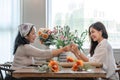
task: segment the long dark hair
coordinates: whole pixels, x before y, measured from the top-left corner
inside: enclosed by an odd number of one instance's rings
[[[102,37],[106,39],[108,39],[108,35],[105,27],[104,24],[101,23],[101,22],[97,22],[95,23],[91,25],[90,24],[89,31],[89,36],[91,41],[90,50],[90,55],[93,56],[94,52],[95,49],[98,44],[98,42],[97,41],[93,41],[91,37],[90,38],[91,33],[90,35],[90,29],[91,27],[97,30],[97,31],[101,31],[102,33]]]
[[[22,37],[19,31],[15,39],[14,46],[13,54],[14,56],[16,51],[18,47],[18,46],[28,44],[31,42],[29,41],[24,37]],[[32,26],[28,34],[26,35],[29,35],[33,27],[34,26]]]

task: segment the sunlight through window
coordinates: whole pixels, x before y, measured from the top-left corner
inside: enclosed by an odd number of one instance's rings
[[[72,30],[73,30],[77,29],[79,32],[80,34],[83,30],[88,29],[88,28],[91,24],[97,21],[100,21],[104,23],[107,29],[109,35],[109,39],[108,39],[111,44],[113,48],[120,48],[119,42],[120,40],[120,21],[119,16],[120,18],[120,13],[119,9],[120,5],[119,6],[120,1],[118,0],[53,0],[49,1],[49,6],[48,11],[49,9],[49,15],[47,16],[51,16],[49,20],[48,18],[49,26],[53,27],[57,25],[61,26],[65,26],[66,25],[70,26]],[[88,48],[89,39],[87,39],[85,44],[84,45],[85,48]]]

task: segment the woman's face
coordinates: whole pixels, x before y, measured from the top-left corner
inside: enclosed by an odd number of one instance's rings
[[[102,32],[97,30],[92,27],[90,29],[90,36],[93,41],[96,41],[100,42],[103,38],[102,36]]]
[[[26,39],[30,41],[30,43],[33,43],[35,41],[36,37],[36,32],[34,27],[33,27],[29,35],[25,37],[27,38]]]

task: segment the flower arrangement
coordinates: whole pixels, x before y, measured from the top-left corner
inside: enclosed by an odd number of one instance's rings
[[[82,60],[78,60],[74,63],[76,64],[73,64],[72,69],[74,71],[81,70],[81,69],[83,66],[84,65]]]
[[[62,66],[66,66],[64,65],[63,65],[54,60],[50,60],[50,61],[43,64],[44,65],[38,66],[38,68],[37,69],[41,72],[57,72],[61,70]],[[72,64],[71,66],[70,66],[73,71],[78,71],[87,70],[91,68],[91,65],[90,64],[86,64],[81,60],[76,60],[71,57],[68,57],[70,58],[66,58],[72,62]],[[72,58],[72,61],[71,60]]]
[[[78,48],[82,50],[83,52],[82,45],[83,47],[83,42],[84,42],[87,34],[87,30],[83,32],[82,33],[79,37],[78,35],[78,31],[76,30],[73,32],[70,31],[70,27],[68,26],[60,27],[62,26],[56,26],[55,28],[54,26],[54,31],[56,31],[56,34],[54,35],[55,37],[54,41],[57,48],[60,48],[65,46],[71,43],[72,42],[78,44]]]
[[[65,46],[71,44],[71,42],[78,44],[78,48],[82,50],[83,51],[82,47],[83,45],[83,41],[84,43],[87,34],[87,30],[83,32],[82,32],[80,36],[78,36],[78,31],[76,30],[73,32],[70,31],[70,27],[68,26],[60,27],[62,26],[58,26],[54,27],[53,31],[49,29],[45,28],[40,28],[38,32],[38,37],[39,39],[41,44],[43,44],[47,46],[54,45],[58,48],[64,47]]]
[[[73,72],[74,71],[78,71],[87,70],[91,68],[92,68],[91,64],[87,63],[85,63],[81,60],[77,60],[69,56],[67,58],[67,62],[75,62],[72,67]]]
[[[40,28],[38,32],[38,37],[40,41],[40,43],[46,45],[47,46],[49,46],[55,43],[52,41],[54,40],[54,36],[55,32],[51,31],[50,29],[44,28]]]
[[[54,72],[58,72],[60,69],[59,65],[57,61],[51,60],[48,65],[51,71]]]
[[[38,70],[41,72],[56,72],[60,71],[61,67],[57,61],[53,60],[51,60],[51,61],[47,63],[42,65],[43,66],[38,66]]]

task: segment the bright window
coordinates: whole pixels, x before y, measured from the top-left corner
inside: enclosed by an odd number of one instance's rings
[[[87,29],[88,31],[88,27],[93,23],[97,21],[100,21],[104,23],[107,29],[109,35],[109,39],[108,39],[113,48],[120,48],[120,43],[119,45],[120,37],[120,10],[119,12],[120,4],[119,6],[120,0],[47,0],[47,7],[48,15],[47,13],[48,19],[48,26],[52,26],[53,27],[57,25],[62,26],[67,25],[71,27],[71,30],[73,30],[77,29],[79,32],[80,34],[83,30]],[[85,49],[86,48],[90,47],[88,46],[89,40],[87,39],[84,45]]]
[[[0,0],[0,63],[3,63],[7,61],[11,61],[12,59],[13,46],[15,37],[17,33],[16,30],[17,32],[17,27],[20,22],[20,1],[18,0]]]

